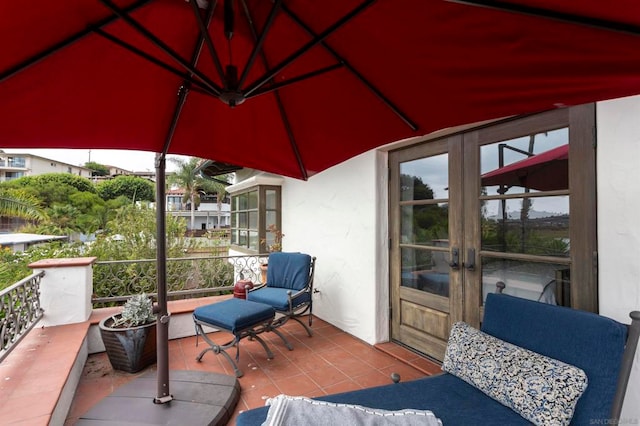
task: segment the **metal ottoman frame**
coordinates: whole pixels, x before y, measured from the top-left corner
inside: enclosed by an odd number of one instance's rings
[[[273,359],[274,355],[266,343],[259,335],[271,331],[278,335],[288,349],[293,350],[292,346],[281,332],[274,328],[275,311],[270,305],[238,299],[229,299],[221,302],[194,309],[193,318],[196,330],[196,346],[198,346],[198,336],[202,336],[209,346],[197,355],[196,360],[200,362],[206,352],[211,351],[216,354],[222,354],[232,365],[236,377],[241,378],[244,374],[237,365],[239,358],[239,344],[242,339],[248,337],[259,342],[265,350],[268,359]],[[234,338],[223,344],[219,344],[213,341],[204,330],[202,326],[206,326],[231,333]],[[236,347],[235,362],[226,351],[234,346]]]

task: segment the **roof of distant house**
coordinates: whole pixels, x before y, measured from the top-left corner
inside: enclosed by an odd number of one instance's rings
[[[47,235],[32,234],[26,233],[10,233],[4,234],[0,233],[0,246],[8,246],[17,244],[32,243],[44,242],[69,239],[67,236]]]

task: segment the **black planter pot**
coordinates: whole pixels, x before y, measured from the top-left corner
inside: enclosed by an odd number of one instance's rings
[[[99,324],[100,332],[110,363],[114,369],[132,373],[139,371],[155,363],[157,359],[156,346],[156,322],[151,323],[140,326],[127,328],[113,328],[114,319],[120,315],[116,315],[103,319]]]

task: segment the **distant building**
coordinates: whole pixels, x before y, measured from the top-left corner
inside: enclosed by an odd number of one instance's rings
[[[0,182],[16,179],[25,176],[32,176],[49,173],[67,173],[91,179],[91,170],[87,168],[49,159],[28,153],[6,153],[0,149]]]
[[[155,170],[151,171],[147,170],[148,171],[136,171],[131,174],[134,175],[134,176],[150,180],[151,181],[155,182],[155,178],[156,174],[155,175]],[[172,174],[171,172],[167,172],[166,175],[168,176]]]
[[[230,226],[230,201],[227,195],[221,205],[220,211],[218,211],[217,194],[207,194],[201,196],[201,201],[194,213],[195,219],[194,230],[198,230],[203,231],[211,229],[226,228]],[[166,206],[167,212],[177,217],[185,218],[187,224],[187,228],[191,230],[190,227],[191,208],[189,203],[183,203],[184,190],[179,188],[166,190]]]

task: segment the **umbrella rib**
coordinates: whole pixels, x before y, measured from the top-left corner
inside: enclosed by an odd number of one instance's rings
[[[259,38],[257,38],[252,51],[246,64],[240,79],[239,78],[238,87],[242,87],[250,71],[257,56],[260,51],[268,33],[271,28],[277,14],[280,9],[282,4],[282,0],[276,0],[271,10],[266,22],[263,30]],[[251,30],[255,33],[255,27]]]
[[[209,88],[212,91],[218,95],[221,93],[222,89],[205,75],[192,66],[176,52],[163,42],[151,32],[125,12],[109,0],[99,0],[99,1],[118,15],[128,24],[137,31],[172,58],[188,71],[192,73],[206,84]]]
[[[214,45],[208,32],[208,26],[204,23],[200,14],[199,7],[196,0],[190,1],[196,20],[200,29],[201,35],[203,36],[217,71],[220,77],[221,81],[225,82],[225,74],[223,68],[216,50]],[[217,1],[209,3],[208,13],[212,15],[214,11],[217,4]]]
[[[342,63],[339,63],[329,66],[301,75],[297,77],[288,79],[280,83],[273,84],[268,87],[257,90],[252,94],[249,98],[265,94],[282,88],[307,79],[312,78],[317,76],[334,70],[342,67],[345,65]]]
[[[640,36],[640,27],[636,25],[630,24],[592,17],[583,16],[537,7],[522,4],[518,4],[497,0],[446,0],[450,2],[474,6],[503,11],[516,13],[555,20],[604,30],[624,33],[636,36]]]
[[[204,83],[194,79],[186,73],[183,72],[165,63],[151,55],[106,32],[99,28],[95,28],[94,32],[108,40],[126,49],[152,63],[186,80],[187,81],[196,85],[205,93],[212,96],[216,96],[216,94],[209,89]]]
[[[321,44],[334,58],[340,62],[370,91],[407,125],[414,131],[418,130],[418,125],[412,120],[386,96],[368,80],[354,67],[339,54],[329,45],[323,40]],[[285,5],[282,10],[313,38],[316,34],[307,24]]]
[[[172,140],[184,105],[190,88],[191,79],[187,78],[183,81],[183,85],[179,88],[178,99],[174,113],[165,141],[163,149],[163,156],[167,153]],[[200,57],[206,36],[201,32],[195,45],[190,62],[191,67],[195,67]],[[205,27],[208,27],[211,23],[214,13],[215,4],[209,3],[209,8],[207,12],[207,21]]]
[[[115,14],[99,21],[95,24],[74,34],[25,60],[15,66],[8,69],[0,74],[0,83],[30,66],[35,64],[61,49],[64,48],[90,34],[94,31],[93,28],[105,26],[119,18],[119,16]],[[151,1],[152,0],[141,0],[124,9],[128,13],[135,10]]]
[[[317,35],[309,42],[304,45],[299,49],[286,58],[260,78],[250,85],[244,92],[244,96],[250,96],[256,90],[275,76],[310,49],[321,42],[340,28],[358,15],[377,0],[365,0],[351,11],[338,20],[321,33]]]
[[[276,90],[274,93],[275,100],[280,114],[282,118],[283,124],[287,133],[291,147],[300,171],[303,180],[308,180],[308,174],[294,135],[287,115],[278,91]],[[254,40],[257,39],[257,34],[254,22],[245,0],[242,0],[242,3],[246,18]],[[270,68],[264,51],[260,51],[260,56],[266,68]]]

